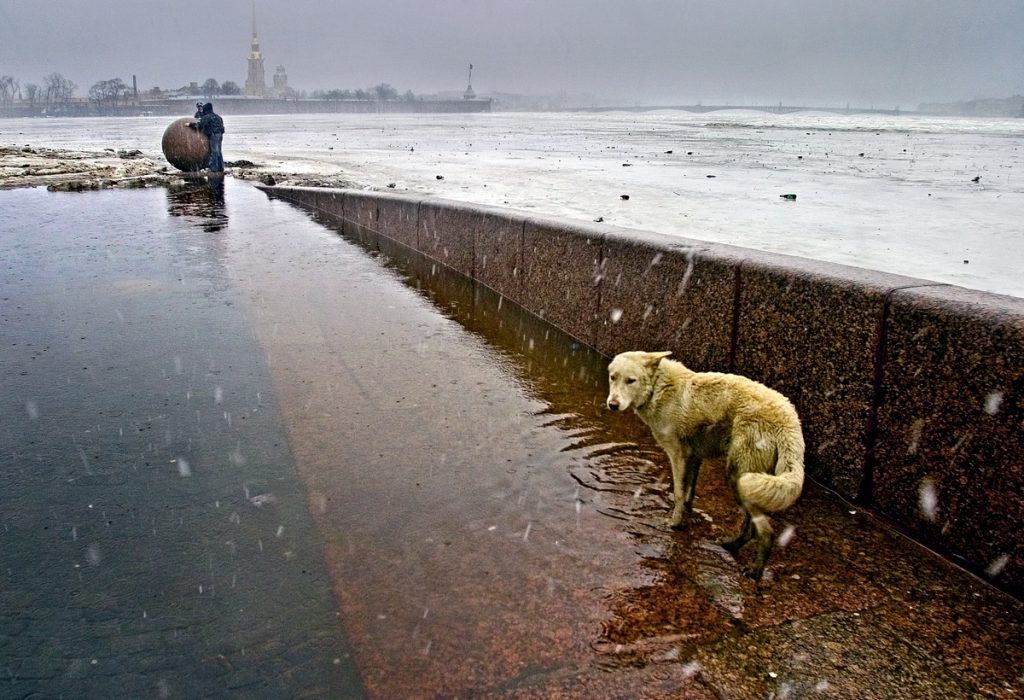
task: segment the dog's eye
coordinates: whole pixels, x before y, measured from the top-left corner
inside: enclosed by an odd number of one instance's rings
[[[632,384],[636,382],[638,380],[635,378],[630,378],[626,379],[626,381],[627,384]]]

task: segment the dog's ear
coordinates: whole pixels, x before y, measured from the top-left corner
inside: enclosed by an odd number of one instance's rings
[[[658,352],[648,352],[646,358],[647,364],[651,367],[656,367],[661,361],[663,359],[671,355],[672,351],[662,351]]]

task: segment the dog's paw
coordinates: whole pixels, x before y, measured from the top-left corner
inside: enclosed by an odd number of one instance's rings
[[[734,556],[736,555],[741,548],[743,543],[738,541],[735,539],[731,539],[727,540],[723,540],[716,543],[718,545]]]
[[[759,581],[763,578],[764,571],[763,567],[745,566],[741,570],[743,575],[755,581]]]
[[[666,527],[673,529],[680,529],[683,523],[684,515],[682,508],[675,508],[665,522]]]

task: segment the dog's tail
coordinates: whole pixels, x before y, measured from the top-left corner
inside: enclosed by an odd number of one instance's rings
[[[800,429],[787,432],[778,443],[778,455],[774,473],[760,473],[752,472],[741,475],[738,481],[738,492],[744,502],[764,512],[775,513],[783,511],[790,507],[800,495],[804,479],[804,468],[803,463],[804,443]]]

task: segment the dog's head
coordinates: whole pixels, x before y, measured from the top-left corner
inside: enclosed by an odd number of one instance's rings
[[[659,363],[672,352],[654,352],[630,351],[617,355],[609,365],[609,394],[606,402],[609,409],[616,411],[624,411],[630,408],[639,409],[650,395]]]

